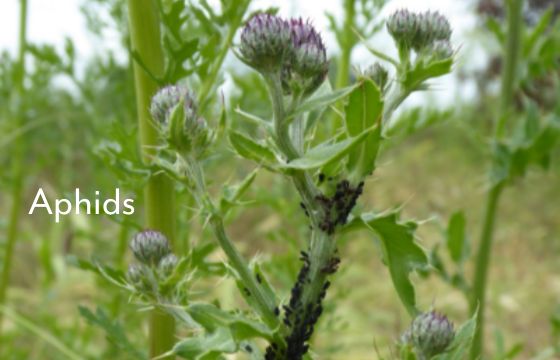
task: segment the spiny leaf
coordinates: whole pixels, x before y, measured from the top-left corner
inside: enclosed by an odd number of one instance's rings
[[[316,147],[309,150],[301,157],[294,160],[287,164],[283,165],[284,168],[290,169],[309,170],[319,168],[336,161],[339,160],[350,152],[354,147],[362,142],[378,128],[374,127],[368,129],[357,136],[353,137],[334,143],[325,143],[321,144]]]
[[[428,265],[428,258],[425,252],[414,240],[414,234],[417,224],[413,222],[400,222],[398,210],[382,214],[368,213],[361,214],[361,217],[353,219],[347,226],[348,229],[357,228],[366,228],[377,234],[380,241],[383,254],[383,260],[388,268],[395,288],[403,304],[411,316],[415,316],[418,312],[416,306],[415,293],[414,288],[409,278],[409,273],[416,270],[425,269]]]
[[[276,158],[273,152],[266,147],[254,141],[248,137],[238,132],[234,131],[229,131],[229,139],[230,143],[239,155],[247,159],[253,160],[260,164],[272,164],[276,163]]]
[[[132,356],[133,359],[147,359],[146,355],[138,350],[129,340],[126,335],[126,333],[121,325],[116,321],[111,320],[106,312],[101,308],[97,307],[95,314],[89,309],[79,305],[79,312],[81,316],[85,318],[88,322],[101,328],[105,331],[107,340],[112,343],[116,347]]]
[[[344,98],[350,94],[359,84],[359,83],[340,89],[334,91],[323,95],[317,96],[313,96],[296,108],[293,113],[289,114],[288,118],[294,118],[304,113],[314,110],[327,107],[336,102]]]

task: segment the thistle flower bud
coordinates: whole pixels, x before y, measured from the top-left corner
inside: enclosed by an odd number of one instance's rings
[[[173,254],[169,254],[164,257],[163,257],[159,263],[158,268],[160,272],[163,276],[169,276],[173,271],[177,265],[178,263],[178,258]]]
[[[142,283],[144,277],[143,273],[143,269],[141,265],[135,264],[131,264],[128,269],[126,276],[127,278],[132,284],[137,285]]]
[[[433,45],[434,41],[449,41],[451,34],[451,28],[447,19],[438,12],[428,12],[417,15],[417,30],[411,45],[415,51],[420,51]]]
[[[175,107],[184,99],[186,107],[192,97],[186,88],[181,86],[166,86],[158,91],[152,98],[150,109],[151,117],[159,124],[168,124],[170,116]]]
[[[414,319],[409,330],[408,340],[414,347],[420,356],[427,359],[444,352],[451,343],[455,336],[452,323],[448,320],[446,316],[439,314],[434,311],[430,311],[419,315]]]
[[[436,11],[437,12],[430,12],[426,13],[426,20],[429,24],[429,28],[433,35],[432,35],[435,40],[442,40],[449,41],[451,36],[452,31],[449,22],[445,16]]]
[[[285,92],[289,93],[293,91],[302,91],[305,95],[309,95],[317,89],[327,76],[329,63],[326,54],[326,49],[320,35],[308,20],[299,19],[291,19],[289,23],[290,27],[292,45],[289,61],[286,62],[282,72],[282,80]]]
[[[432,59],[438,61],[448,59],[452,57],[454,52],[452,47],[449,41],[445,40],[441,40],[439,41],[435,41],[432,46],[430,50]]]
[[[290,47],[290,31],[288,23],[284,20],[277,16],[265,13],[260,13],[252,17],[245,25],[241,34],[241,44],[240,49],[242,60],[250,66],[261,72],[272,72],[280,70],[285,56],[288,52]]]
[[[397,44],[406,46],[410,46],[416,34],[417,28],[418,19],[418,15],[409,11],[405,9],[401,9],[392,14],[387,21],[386,25],[389,32]]]
[[[373,81],[378,87],[382,91],[384,90],[387,84],[388,80],[388,70],[384,66],[377,62],[376,62],[365,70],[364,75],[365,76],[373,80]]]
[[[210,135],[204,119],[198,116],[197,106],[194,93],[187,88],[179,85],[173,86],[174,85],[161,88],[152,99],[150,111],[154,120],[158,123],[161,133],[170,146],[181,152],[195,152],[199,154],[205,150],[209,143]]]
[[[146,265],[153,266],[157,266],[160,261],[166,256],[171,253],[170,245],[166,237],[161,232],[150,230],[146,230],[136,234],[132,239],[130,243],[130,247],[137,260]]]

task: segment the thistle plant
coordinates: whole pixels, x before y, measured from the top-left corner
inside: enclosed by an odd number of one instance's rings
[[[399,59],[394,59],[372,48],[371,53],[395,68],[391,71],[378,62],[357,76],[356,83],[332,91],[328,79],[329,61],[323,40],[311,21],[299,18],[285,19],[270,13],[257,13],[247,20],[242,30],[237,54],[241,61],[258,72],[268,91],[271,112],[270,121],[238,110],[239,115],[260,125],[263,137],[248,136],[239,131],[239,125],[231,122],[225,132],[215,128],[200,103],[206,99],[195,91],[197,82],[187,79],[153,89],[149,105],[143,103],[143,116],[149,111],[150,142],[146,160],[160,177],[174,180],[189,191],[202,224],[208,229],[227,258],[226,272],[233,277],[251,311],[227,311],[213,304],[195,301],[187,296],[171,296],[181,283],[168,281],[182,270],[184,279],[193,269],[171,252],[173,242],[167,234],[157,228],[139,233],[132,239],[131,248],[138,262],[129,267],[124,287],[148,301],[158,313],[158,322],[152,322],[152,336],[160,344],[154,356],[195,358],[244,351],[257,358],[299,360],[308,356],[317,325],[323,314],[333,276],[343,263],[338,250],[338,237],[357,229],[370,230],[383,244],[383,259],[388,268],[398,296],[412,318],[420,315],[409,273],[428,267],[428,257],[414,239],[415,223],[400,221],[398,209],[380,213],[362,211],[357,207],[367,180],[375,171],[377,157],[386,134],[393,125],[392,114],[412,92],[429,89],[427,81],[451,71],[454,53],[449,43],[450,29],[446,19],[435,13],[411,14],[413,22],[404,26],[422,27],[422,37],[403,41],[401,28],[388,27],[399,49]],[[244,260],[228,231],[225,219],[231,208],[239,205],[239,200],[252,185],[256,174],[262,168],[288,180],[297,194],[308,225],[306,244],[299,254],[300,268],[286,299],[282,300],[257,263]],[[218,146],[225,134],[231,147],[239,156],[256,162],[259,167],[238,184],[228,185],[219,198],[210,191],[206,173],[207,159]],[[432,329],[432,323],[444,331],[444,320],[432,314],[435,319],[416,320],[412,338],[419,357],[443,353],[452,337],[422,333],[419,329]],[[329,133],[319,136],[315,130],[324,127],[324,110],[343,103],[342,122],[330,127]],[[174,323],[198,331],[172,345]],[[268,343],[262,352],[253,340],[263,338]],[[148,63],[144,59],[136,65],[147,73]],[[189,294],[188,282],[183,289]],[[395,19],[401,27],[402,19]]]
[[[227,235],[224,225],[222,209],[209,196],[202,167],[200,153],[175,151],[175,160],[171,162],[162,160],[161,166],[181,178],[189,186],[217,240],[227,256],[244,293],[264,322],[274,333],[264,355],[266,359],[301,359],[309,351],[309,342],[323,310],[323,303],[330,285],[330,278],[337,270],[340,262],[335,235],[346,228],[350,216],[354,226],[366,225],[367,217],[351,214],[363,190],[364,181],[373,171],[383,128],[394,109],[413,91],[422,89],[427,79],[448,72],[452,63],[451,54],[443,59],[424,49],[414,64],[391,61],[396,65],[399,87],[393,90],[396,95],[385,100],[376,82],[385,88],[388,75],[379,65],[371,77],[363,76],[355,85],[327,95],[313,96],[325,80],[328,68],[325,48],[321,38],[310,22],[299,19],[286,20],[271,14],[257,14],[248,20],[242,32],[239,53],[240,59],[260,73],[268,88],[272,110],[272,123],[262,120],[271,150],[265,148],[258,141],[233,130],[229,134],[230,143],[239,155],[258,161],[261,165],[280,173],[290,179],[301,198],[301,206],[309,220],[310,231],[307,249],[302,250],[300,259],[303,263],[291,292],[289,300],[283,305],[257,281]],[[317,108],[327,106],[349,96],[342,136],[329,139],[323,144],[310,149],[304,114]],[[414,299],[402,298],[411,313],[415,315]],[[390,105],[389,111],[382,109],[386,100]],[[362,112],[363,104],[368,104],[366,112]],[[411,244],[414,252],[420,249]],[[395,285],[409,287],[409,283]]]

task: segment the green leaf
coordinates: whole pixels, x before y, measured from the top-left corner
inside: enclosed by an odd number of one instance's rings
[[[350,94],[359,84],[359,83],[340,89],[333,91],[329,93],[311,97],[296,108],[287,118],[290,119],[294,118],[304,113],[318,109],[325,108],[344,98]]]
[[[462,263],[465,259],[468,254],[468,246],[466,234],[465,230],[466,222],[464,213],[462,211],[458,211],[452,215],[448,225],[447,232],[447,245],[450,255],[452,259],[455,263]]]
[[[453,58],[445,59],[446,60],[428,62],[420,61],[411,69],[407,71],[402,82],[404,87],[412,91],[420,89],[423,82],[431,78],[442,76],[451,72],[453,62]]]
[[[348,138],[339,142],[333,143],[327,142],[319,145],[309,150],[300,158],[294,160],[287,164],[283,165],[284,168],[290,169],[309,170],[319,168],[339,160],[350,152],[356,146],[368,138],[378,127],[370,128],[363,132],[359,135],[354,137]]]
[[[538,165],[546,169],[549,164],[550,154],[560,139],[560,125],[555,118],[549,119],[542,127],[536,123],[531,114],[529,114],[519,128],[511,144],[505,143],[493,143],[493,162],[490,176],[490,180],[492,185],[507,181],[512,181],[524,176],[530,165]]]
[[[529,35],[523,43],[523,54],[525,58],[529,57],[535,48],[535,46],[542,35],[548,28],[554,14],[553,8],[549,8],[545,13],[540,16],[540,20],[538,22],[533,28]]]
[[[187,338],[177,343],[174,347],[171,353],[190,360],[207,359],[217,359],[220,354],[227,353],[232,353],[236,352],[238,348],[230,332],[227,328],[220,328],[208,335]]]
[[[269,340],[273,338],[273,333],[267,326],[260,322],[248,318],[240,314],[236,314],[225,311],[211,304],[201,303],[196,303],[188,306],[186,309],[193,319],[207,330],[211,332],[220,328],[228,328],[236,342],[238,342],[252,338],[263,338]]]
[[[95,314],[89,309],[82,306],[78,307],[80,315],[86,319],[89,323],[100,327],[105,331],[107,340],[116,347],[132,356],[135,359],[147,359],[148,357],[137,349],[129,340],[123,327],[116,321],[111,320],[106,312],[101,308],[97,307]]]
[[[353,90],[349,97],[348,102],[345,108],[345,117],[347,133],[351,136],[356,136],[365,130],[372,127],[376,124],[381,124],[381,119],[383,111],[383,102],[381,92],[375,84],[370,79],[364,79],[359,82],[359,86]],[[375,162],[378,152],[381,139],[381,126],[378,126],[377,131],[373,132],[360,146],[357,146],[349,153],[348,168],[350,172],[356,172],[358,179],[362,179],[366,176],[372,173],[375,168]]]
[[[245,177],[245,179],[240,183],[232,186],[230,185],[225,185],[222,190],[222,196],[220,200],[220,209],[222,213],[225,213],[234,206],[241,205],[239,201],[240,199],[245,193],[253,182],[257,175],[258,169],[255,169]]]
[[[462,360],[466,358],[470,349],[473,338],[475,333],[478,313],[478,310],[471,318],[458,329],[453,340],[448,349],[445,353],[436,356],[431,359],[433,360]]]
[[[237,153],[244,158],[252,160],[260,164],[264,164],[264,165],[276,163],[276,158],[273,152],[266,147],[254,141],[248,137],[238,132],[234,131],[229,131],[229,139],[230,143]]]
[[[401,301],[411,316],[415,316],[418,312],[416,306],[415,293],[414,288],[409,278],[409,274],[414,271],[427,268],[429,264],[427,255],[424,251],[415,241],[414,236],[414,232],[417,226],[416,222],[403,222],[399,220],[399,212],[395,210],[383,214],[369,213],[362,214],[360,218],[353,219],[346,227],[350,229],[355,228],[366,228],[374,232],[379,237],[384,263],[389,269],[390,275],[394,286]]]

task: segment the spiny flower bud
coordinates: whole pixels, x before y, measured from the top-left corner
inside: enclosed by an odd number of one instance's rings
[[[289,93],[292,91],[302,91],[305,95],[309,95],[317,89],[326,77],[329,65],[326,54],[326,49],[322,40],[321,36],[315,29],[309,21],[300,18],[296,19],[291,19],[289,23],[290,27],[292,44],[290,58],[286,63],[282,72],[282,80],[285,92]]]
[[[128,269],[126,276],[129,281],[133,284],[137,285],[141,283],[144,277],[143,272],[143,268],[141,265],[135,264],[131,264]]]
[[[130,243],[130,247],[137,260],[146,265],[153,266],[157,266],[160,261],[166,256],[171,253],[170,245],[166,237],[161,232],[150,230],[146,230],[136,234],[132,239]]]
[[[290,31],[288,23],[279,17],[271,14],[261,13],[252,17],[245,25],[241,34],[241,44],[240,49],[242,60],[250,66],[261,72],[271,72],[278,71],[281,67],[283,63],[285,55],[288,53],[290,45]]]
[[[433,38],[436,40],[446,40],[446,41],[450,40],[451,35],[452,31],[449,22],[445,16],[436,11],[437,12],[429,12],[426,14],[426,18],[429,24],[430,29],[433,34]]]
[[[412,42],[415,37],[417,29],[418,15],[409,11],[405,9],[401,9],[392,14],[387,21],[386,25],[388,30],[390,34],[397,43],[401,45],[410,46]]]
[[[418,353],[424,358],[429,359],[435,355],[440,354],[446,350],[453,340],[455,336],[452,323],[448,320],[446,316],[439,314],[434,311],[429,311],[418,316],[414,319],[409,330],[411,334],[407,337]]]
[[[387,84],[388,80],[388,70],[382,65],[378,61],[365,70],[364,76],[368,77],[373,80],[373,81],[378,87],[382,91],[384,90]]]
[[[450,42],[446,40],[440,41],[435,41],[430,49],[430,59],[433,61],[439,61],[448,59],[452,57],[454,52]]]
[[[203,118],[198,116],[197,106],[194,93],[184,86],[176,85],[171,85],[160,89],[152,99],[150,111],[154,120],[159,124],[159,127],[164,137],[170,146],[181,152],[194,152],[198,155],[205,150],[209,143],[210,137],[209,131]]]
[[[412,46],[415,51],[420,51],[433,45],[434,41],[438,40],[445,41],[449,41],[451,34],[451,28],[447,19],[438,12],[428,12],[417,15],[417,30],[412,42]]]
[[[173,271],[177,265],[178,263],[178,259],[174,254],[170,254],[163,257],[159,263],[158,268],[163,276],[169,276]]]

